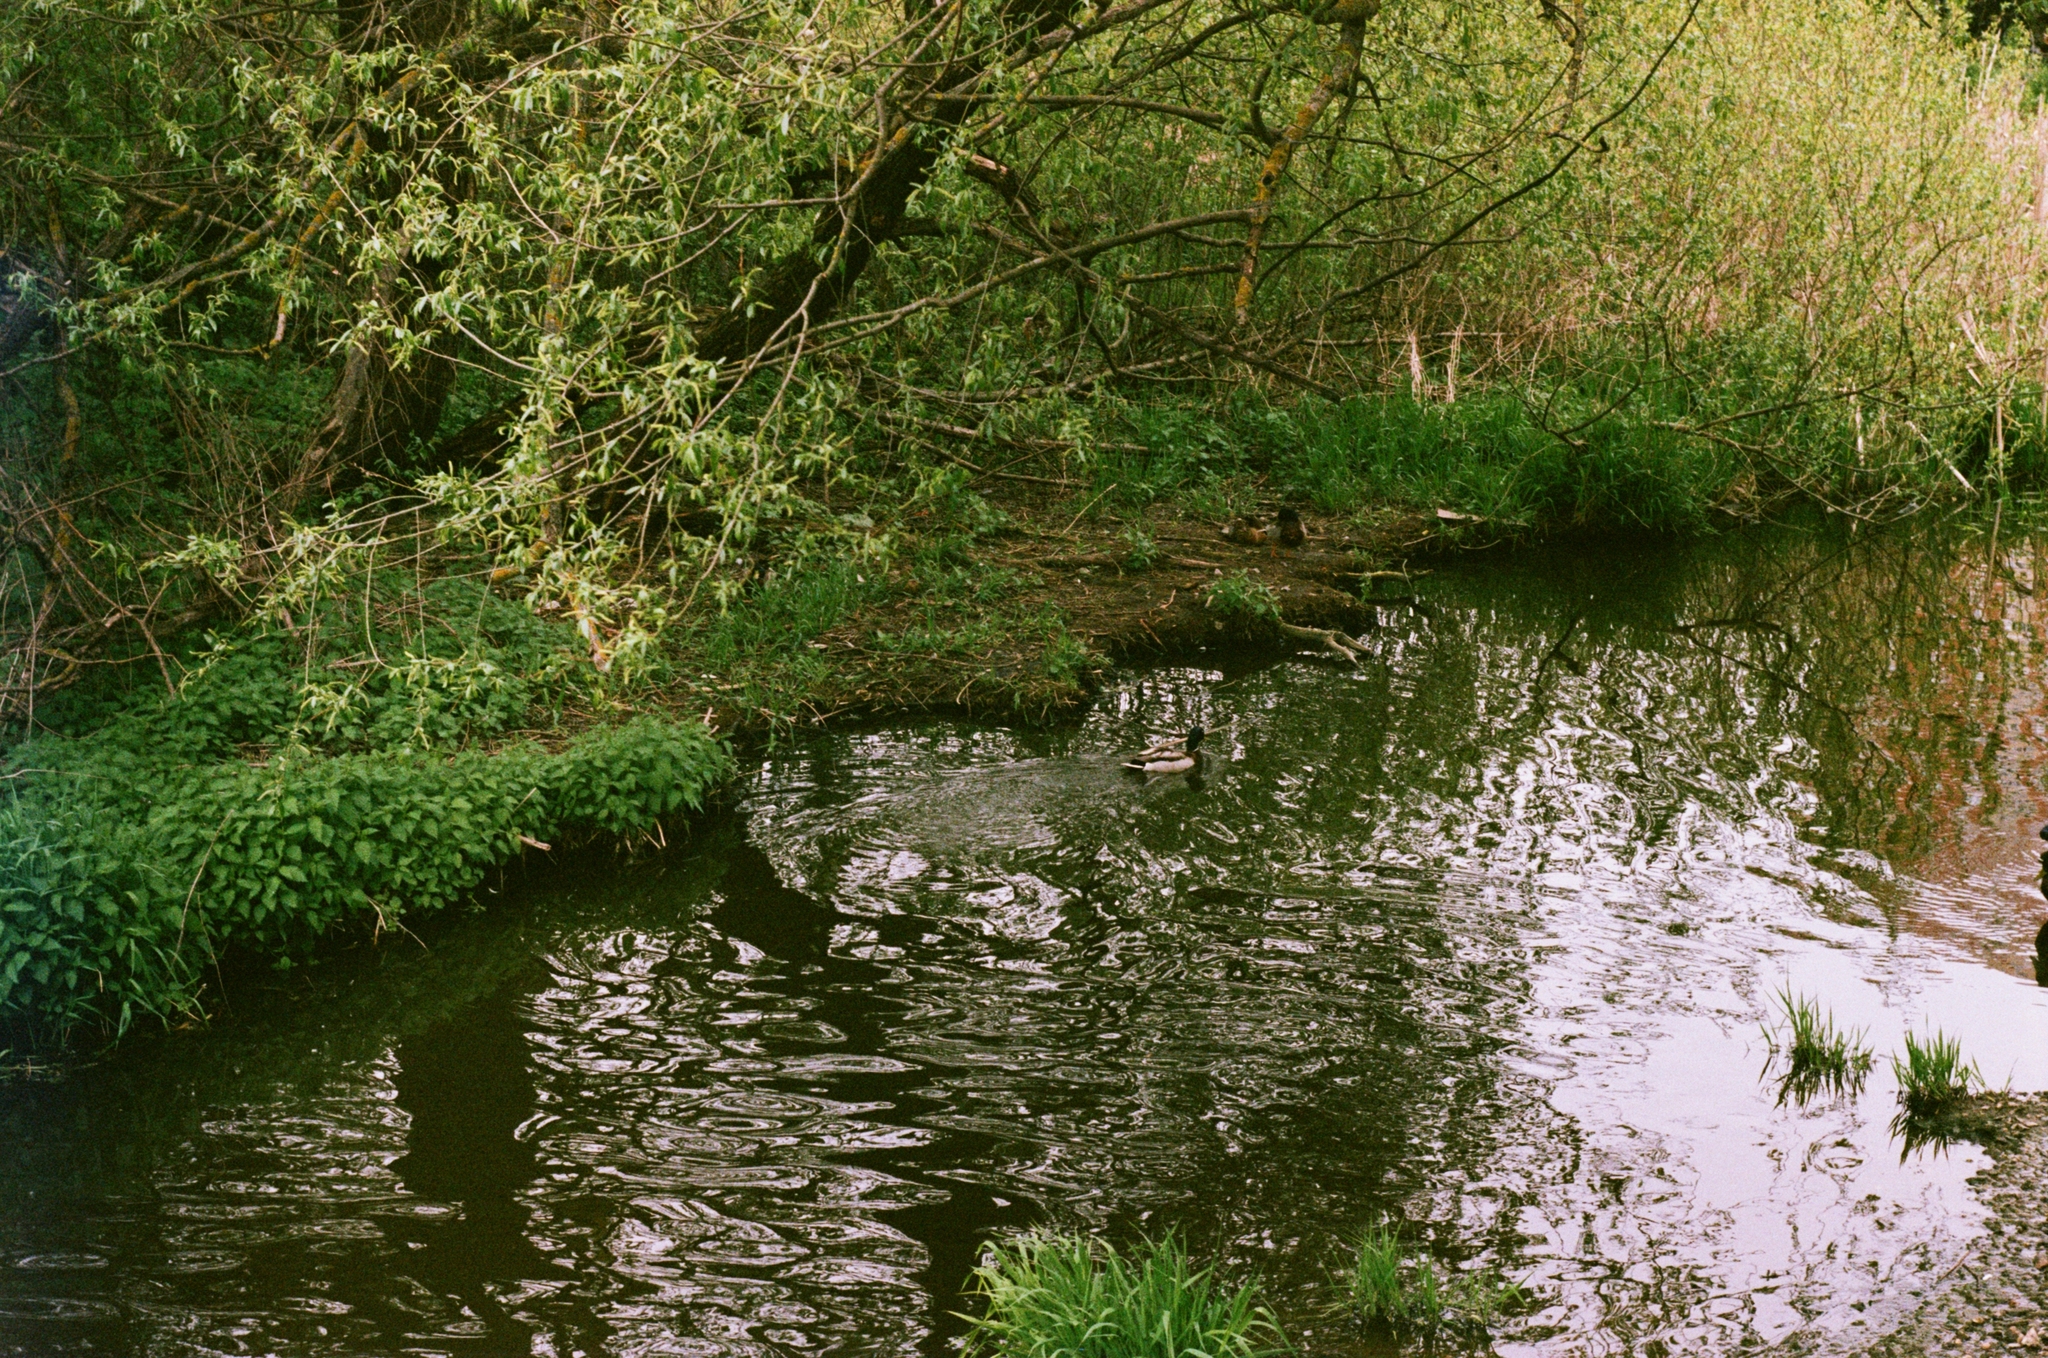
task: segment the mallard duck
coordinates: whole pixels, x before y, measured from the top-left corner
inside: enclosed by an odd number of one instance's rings
[[[1295,509],[1288,507],[1280,510],[1274,523],[1269,525],[1245,516],[1235,518],[1221,530],[1221,536],[1228,541],[1248,546],[1277,545],[1288,548],[1298,548],[1304,544],[1307,536],[1302,519]]]
[[[1121,764],[1124,769],[1149,775],[1185,773],[1195,768],[1199,760],[1198,750],[1206,735],[1202,725],[1196,725],[1183,737],[1157,743],[1126,758]]]

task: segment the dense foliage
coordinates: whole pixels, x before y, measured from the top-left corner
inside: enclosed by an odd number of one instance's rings
[[[2025,7],[1748,6],[1733,0],[1483,0],[827,0],[281,0],[27,0],[0,8],[0,709],[12,736],[5,1003],[111,1015],[188,1006],[212,949],[457,895],[526,835],[631,830],[696,795],[717,760],[681,725],[598,736],[679,667],[765,711],[778,676],[813,670],[834,614],[915,578],[926,600],[862,644],[874,656],[957,670],[962,684],[1074,685],[1086,652],[1057,614],[962,564],[1001,524],[976,491],[998,475],[1057,483],[1086,511],[1251,481],[1338,515],[1396,499],[1534,529],[1563,521],[1685,526],[1797,491],[1863,514],[1937,495],[2020,491],[2045,473],[2043,138]],[[603,749],[668,789],[611,811],[587,752]],[[334,839],[342,808],[376,804],[427,838],[417,861],[368,823]],[[1030,675],[993,677],[974,636],[1042,637]],[[477,601],[478,616],[390,630],[446,585]],[[539,630],[504,655],[477,619],[511,611]]]
[[[31,0],[0,15],[0,239],[9,274],[0,377],[9,386],[5,616],[14,710],[104,653],[198,618],[318,593],[321,570],[432,526],[483,543],[530,597],[564,606],[600,669],[640,651],[679,615],[743,596],[760,554],[846,549],[845,497],[902,499],[947,465],[1033,457],[1070,469],[1144,448],[1144,411],[1248,385],[1276,403],[1397,391],[1422,406],[1505,396],[1536,443],[1523,456],[1593,463],[1649,430],[1700,454],[1718,484],[1687,497],[1738,504],[1788,485],[1851,503],[1898,490],[2001,484],[2040,365],[2039,144],[2022,102],[2032,59],[1984,13],[1929,20],[1855,3],[1776,9],[1662,0],[1615,5],[1272,0],[953,0],[897,6],[382,0],[245,8],[234,0]],[[1567,502],[1543,512],[1594,518],[1615,508]]]
[[[1143,1243],[1127,1255],[1085,1237],[1040,1233],[994,1245],[989,1260],[975,1270],[969,1289],[985,1302],[985,1314],[975,1317],[969,1352],[1001,1358],[1252,1358],[1284,1351],[1279,1332],[1253,1284],[1232,1291],[1218,1283],[1211,1270],[1195,1268],[1177,1238]]]
[[[288,963],[341,924],[376,933],[470,895],[492,870],[530,851],[660,838],[664,819],[696,808],[730,770],[730,756],[700,723],[646,716],[540,742],[523,728],[576,690],[581,653],[520,606],[446,585],[420,600],[388,599],[397,617],[370,606],[355,630],[389,655],[386,666],[351,666],[324,650],[348,632],[334,617],[322,628],[248,630],[188,657],[179,690],[76,702],[78,735],[41,734],[14,747],[0,807],[0,1023],[34,1040],[86,1021],[120,1030],[141,1014],[167,1018],[205,1012],[209,972],[231,948]]]
[[[526,851],[597,838],[653,837],[665,817],[695,808],[729,769],[728,755],[697,725],[649,718],[592,731],[553,751],[528,743],[448,755],[419,751],[334,755],[289,752],[262,766],[237,760],[177,765],[121,742],[92,742],[81,753],[37,746],[64,777],[41,779],[0,807],[0,1017],[32,1038],[88,1018],[121,1029],[141,1013],[165,1017],[202,1013],[207,970],[231,946],[287,961],[341,922],[374,918],[376,929],[398,927],[403,914],[441,907],[474,891],[490,871]]]

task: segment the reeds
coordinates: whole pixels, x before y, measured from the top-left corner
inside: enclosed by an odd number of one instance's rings
[[[1784,1056],[1786,1067],[1780,1082],[1779,1105],[1789,1100],[1803,1104],[1821,1092],[1854,1095],[1860,1091],[1873,1065],[1873,1053],[1865,1043],[1863,1031],[1836,1027],[1831,1011],[1824,1011],[1817,1000],[1794,994],[1787,986],[1776,996],[1782,1017],[1781,1027],[1765,1026],[1765,1036],[1774,1056]]]
[[[1832,1013],[1822,1008],[1818,1000],[1794,994],[1788,986],[1776,995],[1781,1022],[1763,1026],[1774,1064],[1783,1058],[1778,1101],[1804,1103],[1823,1092],[1853,1096],[1860,1092],[1873,1065],[1873,1056],[1862,1031],[1836,1027]],[[1975,1064],[1964,1060],[1959,1041],[1937,1030],[1922,1036],[1909,1031],[1904,1036],[1905,1055],[1889,1058],[1896,1081],[1899,1110],[1889,1128],[1905,1141],[1905,1152],[1979,1134],[1970,1117],[1968,1098],[1983,1080]]]
[[[970,1352],[998,1358],[1252,1358],[1282,1350],[1281,1336],[1252,1283],[1230,1292],[1217,1284],[1210,1269],[1193,1269],[1182,1246],[1172,1237],[1142,1243],[1129,1257],[1084,1236],[1035,1233],[995,1245],[992,1259],[975,1270],[969,1290],[985,1300],[984,1314],[972,1319]]]
[[[1344,1279],[1354,1313],[1366,1323],[1432,1334],[1450,1328],[1482,1333],[1506,1307],[1521,1299],[1520,1289],[1489,1272],[1442,1274],[1433,1260],[1423,1257],[1409,1262],[1395,1227],[1384,1223],[1362,1234],[1353,1266]]]
[[[1974,1086],[1981,1086],[1982,1078],[1974,1063],[1963,1060],[1959,1042],[1937,1030],[1923,1039],[1908,1031],[1905,1037],[1906,1058],[1892,1057],[1892,1066],[1898,1086],[1899,1111],[1889,1130],[1903,1140],[1902,1158],[1923,1147],[1941,1148],[1960,1138],[1982,1139],[1995,1129],[1972,1115],[1968,1102]]]

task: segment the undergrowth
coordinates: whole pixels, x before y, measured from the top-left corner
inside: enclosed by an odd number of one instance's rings
[[[1959,477],[1976,490],[2020,495],[2048,488],[2048,441],[2033,398],[2014,403],[1997,430],[1971,425],[1952,430],[1946,452],[1924,444],[1879,462],[1859,438],[1857,413],[1834,406],[1776,414],[1767,429],[1771,456],[1730,444],[1730,427],[1764,438],[1761,415],[1743,420],[1742,390],[1661,403],[1644,398],[1610,410],[1604,397],[1612,383],[1595,383],[1539,403],[1518,388],[1478,387],[1453,402],[1391,392],[1334,401],[1309,396],[1283,406],[1255,393],[1197,406],[1166,403],[1099,411],[1096,419],[1124,440],[1091,460],[1094,487],[1128,508],[1168,497],[1189,511],[1219,519],[1246,507],[1250,481],[1265,495],[1338,517],[1385,506],[1450,510],[1486,521],[1490,530],[1534,534],[1564,529],[1695,531],[1758,513],[1779,501],[1802,498],[1847,505],[1880,493],[1894,510],[1955,494]]]
[[[701,723],[649,714],[622,721],[593,682],[572,630],[456,580],[406,598],[374,581],[363,607],[334,605],[287,627],[262,622],[167,663],[171,690],[99,687],[46,712],[39,732],[9,748],[0,807],[0,1020],[16,1039],[42,1045],[77,1030],[116,1034],[144,1015],[164,1019],[204,1013],[208,972],[232,949],[285,965],[348,924],[376,931],[468,897],[492,869],[529,850],[658,836],[662,819],[696,807],[731,768],[730,755]]]
[[[1219,614],[1221,618],[1246,627],[1277,623],[1282,619],[1278,598],[1269,585],[1241,570],[1217,577],[1205,591],[1205,606]]]
[[[757,580],[724,611],[703,617],[677,634],[666,661],[671,680],[697,688],[715,705],[776,736],[794,724],[838,711],[950,706],[1038,717],[1077,702],[1092,679],[1095,658],[1069,627],[1066,613],[1027,577],[993,559],[987,539],[1006,519],[953,477],[940,495],[912,495],[896,521],[880,527],[862,513],[869,536],[825,544]]]

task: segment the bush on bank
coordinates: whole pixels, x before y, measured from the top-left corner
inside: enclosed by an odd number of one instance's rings
[[[535,846],[628,841],[654,833],[663,819],[697,807],[733,767],[729,750],[700,723],[646,714],[620,723],[577,678],[573,631],[469,587],[445,583],[418,597],[415,626],[353,630],[338,612],[292,638],[253,628],[186,658],[174,691],[127,692],[105,685],[49,712],[41,733],[10,748],[0,789],[0,1026],[39,1044],[79,1027],[119,1032],[138,1019],[203,1013],[210,970],[230,949],[287,964],[321,939],[349,926],[375,931],[466,898],[496,869]]]
[[[139,1016],[198,1012],[207,971],[229,947],[287,960],[344,924],[391,926],[406,914],[437,909],[464,898],[531,843],[560,844],[646,835],[665,817],[697,807],[730,769],[729,753],[700,724],[643,717],[618,727],[591,731],[552,751],[535,744],[446,754],[405,748],[360,754],[284,753],[261,765],[232,761],[179,768],[143,758],[86,760],[59,773],[27,775],[0,806],[0,1013],[13,1025],[46,1032],[90,1024],[121,1031]]]

